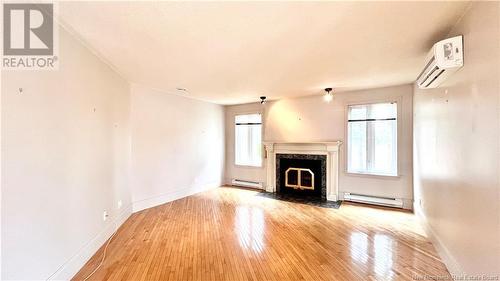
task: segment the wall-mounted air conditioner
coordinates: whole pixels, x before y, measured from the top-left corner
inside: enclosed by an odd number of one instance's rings
[[[445,79],[462,67],[464,62],[463,57],[463,36],[458,36],[442,40],[434,44],[427,57],[425,66],[416,81],[417,84],[420,89],[435,88],[439,86]]]

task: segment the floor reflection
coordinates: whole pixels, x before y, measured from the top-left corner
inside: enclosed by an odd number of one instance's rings
[[[351,234],[351,247],[350,249],[352,258],[358,262],[363,263],[365,264],[368,260],[368,238],[366,234],[360,232],[356,232]]]
[[[383,280],[392,280],[394,273],[392,270],[393,262],[393,241],[391,237],[383,234],[375,234],[372,241],[367,234],[360,232],[353,232],[350,237],[350,250],[352,259],[358,263],[366,264],[373,265],[372,271],[379,277],[383,278]],[[370,257],[372,257],[373,261],[369,261]]]
[[[391,278],[393,274],[392,268],[393,262],[393,243],[392,239],[385,235],[377,234],[374,238],[374,269],[375,273],[379,276],[384,276],[387,280]]]
[[[242,248],[247,250],[249,249],[253,250],[257,252],[261,252],[264,248],[264,244],[263,240],[265,224],[264,221],[264,214],[262,209],[256,207],[238,206],[236,210],[236,217],[235,230],[237,234],[239,242]]]

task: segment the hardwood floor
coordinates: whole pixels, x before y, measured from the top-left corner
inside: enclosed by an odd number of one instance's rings
[[[326,209],[255,196],[256,191],[226,187],[222,187],[133,214],[120,229],[109,245],[107,257],[103,265],[89,280],[211,280],[215,281],[228,280],[413,280],[427,276],[449,276],[449,274],[412,214],[407,212],[344,203],[340,209]],[[102,258],[102,247],[72,280],[81,280],[92,271]]]

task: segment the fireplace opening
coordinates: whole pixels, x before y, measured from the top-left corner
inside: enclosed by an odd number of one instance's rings
[[[285,186],[290,187],[294,189],[305,189],[314,190],[314,173],[310,169],[300,168],[290,167],[285,172]]]
[[[289,154],[276,154],[276,176],[277,174],[276,192],[280,195],[298,197],[302,199],[321,200],[326,201],[326,155]]]

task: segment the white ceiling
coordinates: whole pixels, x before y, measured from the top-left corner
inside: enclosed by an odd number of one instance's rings
[[[59,6],[61,20],[126,78],[130,81],[168,92],[174,92],[177,87],[188,89],[189,96],[222,104],[232,104],[258,101],[258,96],[265,95],[272,99],[320,94],[322,88],[329,86],[342,90],[378,87],[412,82],[418,74],[426,54],[434,42],[445,37],[450,29],[467,7],[468,2],[62,2]]]

